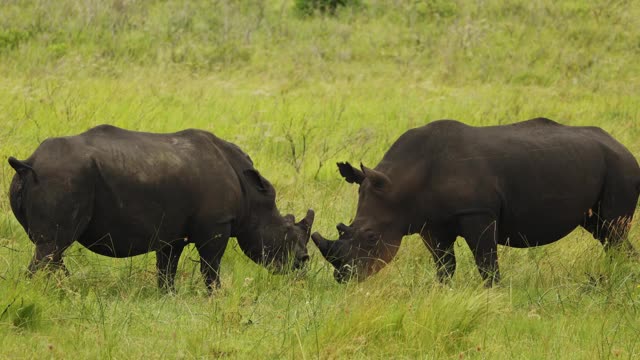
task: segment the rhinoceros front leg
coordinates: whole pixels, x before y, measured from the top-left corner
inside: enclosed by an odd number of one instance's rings
[[[35,245],[34,255],[28,267],[28,274],[32,275],[41,268],[45,268],[51,270],[63,270],[67,276],[69,273],[64,264],[62,257],[63,252],[75,241],[75,238],[85,230],[89,219],[88,217],[79,217],[76,212],[76,216],[69,222],[63,225],[49,221],[42,221],[38,217],[29,222],[34,224],[28,229],[28,233],[31,240]]]
[[[177,242],[166,246],[157,251],[156,250],[158,278],[158,287],[163,290],[175,292],[175,278],[179,259],[183,251],[185,244],[184,242]]]
[[[206,285],[210,293],[215,288],[220,287],[220,280],[219,273],[221,260],[227,245],[230,235],[231,228],[230,224],[221,224],[214,226],[203,226],[196,230],[190,238],[195,244],[200,256],[201,273],[203,274]]]
[[[456,260],[454,250],[454,245],[456,237],[455,233],[441,229],[432,229],[421,234],[424,244],[432,254],[437,270],[437,277],[439,282],[444,283],[448,282],[454,275],[456,268]]]
[[[62,258],[62,254],[66,248],[60,248],[54,243],[37,243],[34,254],[28,268],[27,276],[32,276],[40,269],[44,268],[52,271],[61,270],[68,276],[69,272],[64,263]]]
[[[461,217],[458,222],[460,227],[460,233],[467,243],[473,253],[477,267],[484,281],[485,287],[490,287],[499,282],[500,278],[497,255],[498,225],[497,221],[491,216],[478,214],[476,215],[466,215]]]
[[[72,175],[67,173],[62,179],[54,176],[44,178],[31,190],[29,198],[33,199],[25,204],[25,212],[28,225],[25,229],[30,239],[35,245],[35,252],[28,269],[31,274],[44,267],[52,269],[61,269],[68,273],[62,259],[63,252],[86,231],[91,219],[93,202],[93,185],[82,180],[87,178],[81,174]]]

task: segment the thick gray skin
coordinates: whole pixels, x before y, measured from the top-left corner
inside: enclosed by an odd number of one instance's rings
[[[204,131],[190,129],[170,134],[157,134],[128,131],[103,124],[77,136],[46,139],[26,161],[20,161],[10,157],[9,162],[16,171],[10,190],[11,209],[37,248],[28,270],[33,273],[44,264],[64,268],[62,254],[75,240],[95,253],[112,257],[127,257],[157,251],[158,285],[172,290],[179,256],[187,243],[194,243],[201,257],[201,270],[209,289],[219,286],[220,261],[230,236],[236,237],[243,252],[256,263],[268,265],[275,271],[283,271],[293,254],[292,266],[298,268],[308,259],[306,247],[314,215],[311,209],[302,221],[295,223],[292,215],[281,216],[275,204],[275,188],[254,169],[251,159],[235,145]]]
[[[436,262],[439,281],[446,281],[455,271],[456,263],[453,245],[457,236],[463,237],[473,252],[477,266],[487,286],[499,280],[497,244],[521,248],[550,244],[562,238],[581,225],[607,247],[620,244],[630,247],[626,237],[639,195],[640,171],[637,161],[627,149],[600,128],[564,126],[547,119],[539,118],[507,126],[473,127],[451,120],[442,120],[406,132],[395,142],[375,169],[356,169],[347,163],[338,163],[340,172],[347,182],[360,184],[357,212],[352,225],[339,224],[340,240],[331,242],[314,232],[312,238],[326,259],[334,265],[336,281],[344,281],[352,277],[362,280],[378,271],[394,258],[404,235],[419,233]]]

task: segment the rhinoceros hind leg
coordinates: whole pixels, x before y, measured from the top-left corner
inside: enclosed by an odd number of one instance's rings
[[[639,255],[633,247],[628,239],[628,235],[630,228],[632,218],[636,208],[638,197],[638,185],[634,182],[628,180],[627,172],[625,167],[614,163],[609,170],[598,206],[592,210],[594,218],[597,224],[591,232],[595,238],[601,242],[607,252],[612,249],[619,249],[624,251],[631,255]]]
[[[601,211],[599,210],[591,212],[589,222],[582,226],[593,235],[593,237],[599,241],[603,245],[605,252],[610,253],[612,250],[617,251],[621,250],[625,253],[632,256],[640,257],[640,255],[630,242],[628,238],[628,234],[630,229],[632,219],[631,215],[626,216],[622,215],[618,216],[612,215],[605,209]]]
[[[628,233],[630,229],[631,219],[630,217],[621,217],[610,220],[603,220],[599,232],[593,236],[600,241],[607,253],[611,253],[611,251],[621,251],[630,256],[638,257],[640,255],[630,242],[628,238]]]

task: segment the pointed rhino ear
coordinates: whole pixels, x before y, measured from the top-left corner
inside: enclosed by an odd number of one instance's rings
[[[344,177],[347,182],[361,184],[365,177],[363,172],[353,167],[350,163],[347,162],[337,163],[340,174]]]
[[[31,166],[22,161],[18,160],[12,156],[8,158],[8,162],[13,169],[17,172],[20,172],[28,170],[33,170]]]
[[[370,182],[375,189],[380,190],[388,190],[391,185],[391,180],[384,173],[368,168],[361,164],[361,168],[364,175]]]
[[[244,176],[250,184],[254,186],[257,190],[264,193],[268,192],[271,187],[270,183],[263,177],[260,174],[257,170],[252,169],[248,169],[243,171]]]
[[[38,182],[38,178],[36,173],[34,169],[29,165],[26,162],[18,160],[14,157],[10,157],[9,156],[8,161],[11,167],[16,171],[18,175],[23,176],[25,176],[28,172],[32,173],[33,177],[36,182]]]

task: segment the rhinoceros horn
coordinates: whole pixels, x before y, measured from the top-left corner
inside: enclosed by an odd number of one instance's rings
[[[321,235],[317,232],[314,232],[311,237],[325,259],[331,263],[334,267],[339,268],[341,260],[336,252],[336,246],[337,241],[330,241],[326,239]]]
[[[309,233],[312,227],[314,221],[315,215],[314,211],[312,209],[308,209],[306,216],[301,220],[298,224],[305,228],[307,232],[307,234]]]

